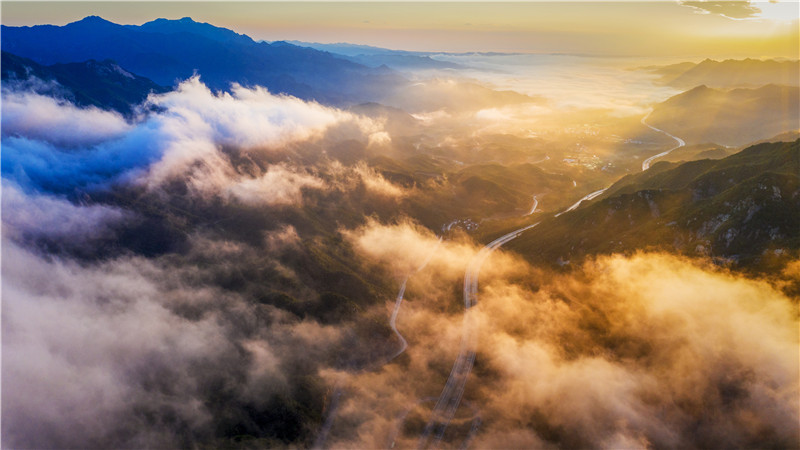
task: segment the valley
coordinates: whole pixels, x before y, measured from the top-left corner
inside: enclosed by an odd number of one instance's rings
[[[16,448],[299,448],[486,448],[795,447],[800,440],[798,393],[798,302],[800,298],[800,100],[796,60],[653,55],[566,51],[479,51],[415,50],[313,40],[315,35],[270,38],[188,17],[125,22],[92,15],[58,25],[2,25],[2,188],[3,444]],[[636,5],[627,8],[667,11],[683,20],[709,20],[684,5]],[[503,4],[495,11],[572,11],[573,5]],[[278,13],[299,6],[252,4]],[[626,5],[584,6],[599,13]],[[447,4],[414,4],[414,8],[449,8]]]

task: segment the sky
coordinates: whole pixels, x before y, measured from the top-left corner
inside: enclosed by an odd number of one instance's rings
[[[650,1],[596,2],[424,2],[30,2],[2,2],[3,25],[65,24],[90,15],[97,15],[117,23],[139,24],[161,17],[176,19],[188,16],[195,20],[229,28],[258,40],[296,40],[327,43],[346,42],[408,50],[462,52],[481,51],[582,54],[607,56],[706,57],[773,57],[798,58],[800,2],[792,0],[778,2]]]

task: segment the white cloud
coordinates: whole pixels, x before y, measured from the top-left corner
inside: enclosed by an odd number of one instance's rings
[[[196,76],[180,84],[177,90],[165,94],[151,95],[147,101],[153,110],[137,124],[129,124],[118,114],[91,108],[78,108],[71,104],[28,92],[3,91],[3,174],[26,188],[55,192],[66,192],[76,188],[99,186],[115,181],[127,181],[156,189],[173,180],[185,181],[191,192],[202,197],[219,196],[252,204],[284,204],[301,201],[303,188],[322,188],[325,184],[314,175],[294,167],[286,161],[278,163],[273,162],[291,152],[285,147],[330,135],[334,139],[360,139],[374,145],[387,145],[391,139],[378,122],[337,109],[283,95],[274,95],[260,87],[250,88],[234,85],[230,92],[213,93]],[[234,153],[240,157],[257,159],[245,174],[233,166],[231,159]],[[65,150],[63,146],[83,146],[80,150]]]
[[[224,188],[224,195],[229,199],[233,198],[251,206],[264,205],[291,204],[299,203],[302,199],[302,188],[313,188],[320,189],[324,187],[323,181],[312,175],[290,169],[284,165],[271,165],[263,175],[252,178],[242,178],[237,181],[229,182]]]
[[[218,145],[228,145],[243,148],[276,147],[295,141],[305,140],[321,133],[326,129],[342,121],[356,120],[356,116],[337,109],[326,107],[314,102],[308,102],[289,96],[272,94],[262,87],[246,88],[235,84],[230,93],[214,93],[203,84],[197,76],[181,83],[176,91],[150,97],[150,102],[167,110],[158,117],[162,120],[181,119],[187,125],[194,125],[201,136]]]
[[[156,186],[171,178],[187,177],[195,190],[205,195],[218,193],[251,204],[284,204],[300,201],[302,188],[323,188],[323,182],[314,176],[283,163],[270,165],[262,175],[252,177],[236,174],[225,152],[225,148],[235,148],[245,153],[254,152],[274,153],[291,144],[319,138],[334,128],[342,128],[358,134],[364,139],[386,142],[388,136],[381,135],[380,126],[371,120],[333,108],[283,95],[274,95],[260,87],[249,89],[234,84],[231,93],[213,93],[195,77],[182,83],[175,92],[150,97],[149,101],[165,110],[149,119],[164,148],[162,159],[151,166],[143,181],[151,186]]]
[[[81,264],[50,255],[42,257],[5,238],[2,243],[3,355],[3,443],[10,448],[75,448],[98,447],[168,448],[197,445],[219,436],[214,427],[227,426],[232,422],[272,430],[274,423],[252,423],[250,415],[267,414],[272,406],[295,388],[299,379],[314,374],[323,359],[341,345],[342,330],[310,321],[299,321],[271,306],[250,303],[237,294],[216,287],[205,270],[192,264],[170,265],[170,259],[127,257]],[[237,244],[197,239],[193,243],[205,268],[225,266],[250,251]]]
[[[163,304],[165,293],[147,274],[160,273],[155,267],[142,261],[122,260],[104,266],[84,268],[72,263],[48,262],[5,240],[2,245],[3,297],[3,438],[6,445],[79,447],[93,441],[99,446],[122,443],[134,437],[113,436],[118,420],[126,420],[133,431],[143,425],[125,411],[139,407],[144,411],[169,410],[190,428],[201,426],[208,420],[208,414],[197,400],[199,387],[191,365],[219,357],[232,350],[231,343],[222,338],[224,330],[212,315],[195,322],[173,315]],[[171,394],[166,396],[155,386],[148,387],[147,377],[153,377],[151,383],[169,383]],[[176,444],[167,434],[154,440],[162,445]]]
[[[133,126],[127,123],[121,115],[115,112],[106,111],[93,107],[79,108],[68,102],[30,92],[15,92],[4,89],[2,93],[2,136],[20,136],[44,141],[61,146],[90,146],[119,137],[131,130]]]
[[[111,233],[110,227],[132,217],[130,213],[116,208],[102,205],[94,205],[82,206],[73,204],[66,200],[55,197],[35,194],[27,195],[19,187],[4,179],[2,183],[2,207],[3,235],[17,239],[28,237],[68,238],[72,242],[105,237]]]

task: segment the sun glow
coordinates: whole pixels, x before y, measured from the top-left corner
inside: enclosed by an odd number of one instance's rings
[[[760,2],[756,3],[756,7],[762,11],[755,16],[761,19],[765,19],[778,22],[797,22],[800,17],[800,3],[793,1],[784,1],[782,2]]]
[[[404,50],[461,52],[484,51],[540,53],[544,52],[628,56],[674,56],[685,55],[755,57],[764,55],[797,58],[798,2],[717,2],[689,1],[551,2],[226,2],[200,2],[192,5],[192,19],[243,32],[257,40],[294,40],[325,43],[352,42]],[[136,2],[3,2],[3,24],[16,26],[43,23],[62,25],[92,14],[122,24],[139,24],[160,17],[176,19],[186,15],[184,2],[147,3],[147,9]],[[758,45],[752,44],[742,49],[738,41],[725,46],[718,42],[707,43],[697,38],[709,35],[758,37]],[[744,4],[748,7],[724,15],[725,10],[708,6],[722,4]]]

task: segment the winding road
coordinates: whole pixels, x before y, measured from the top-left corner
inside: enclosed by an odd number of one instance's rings
[[[554,215],[554,217],[558,217],[563,214],[574,210],[578,208],[582,202],[592,200],[597,197],[603,194],[608,188],[604,188],[593,192],[585,196],[572,205],[568,208]]]
[[[399,349],[394,353],[381,362],[375,365],[379,367],[389,363],[400,355],[407,349],[408,345],[407,341],[397,328],[396,324],[398,315],[403,301],[406,288],[409,278],[416,273],[421,271],[425,268],[432,258],[442,241],[443,237],[439,236],[437,244],[430,252],[426,258],[419,267],[406,277],[401,284],[390,319],[389,324],[392,330],[398,338],[401,344]],[[336,384],[331,397],[331,400],[326,410],[325,419],[317,434],[313,449],[321,449],[323,448],[332,427],[343,391],[342,383],[341,381]],[[454,222],[451,222],[447,228],[448,230]]]
[[[642,170],[644,171],[648,169],[653,161],[664,156],[677,149],[686,145],[683,140],[665,131],[648,124],[646,120],[650,115],[652,111],[645,116],[641,119],[641,123],[649,128],[653,130],[664,134],[675,140],[678,144],[678,145],[668,150],[648,158],[643,161],[642,166]]]
[[[417,404],[437,400],[436,404],[418,442],[418,448],[437,447],[441,441],[448,426],[455,415],[462,400],[467,380],[473,368],[476,355],[478,325],[471,308],[477,304],[478,278],[481,267],[491,254],[503,245],[518,237],[524,232],[537,226],[538,222],[510,232],[494,240],[482,248],[471,260],[465,273],[463,292],[465,311],[463,321],[462,336],[459,353],[440,396],[421,400]],[[417,269],[406,277],[400,287],[389,323],[401,344],[400,348],[380,365],[388,363],[404,352],[408,346],[408,342],[397,329],[396,322],[404,297],[406,286],[410,276],[424,269],[434,254],[435,248]],[[314,448],[322,448],[330,431],[342,391],[338,384],[333,393],[326,419],[317,437]],[[668,154],[675,149],[685,146],[685,142],[665,131],[646,124],[649,113],[641,119],[641,123],[651,129],[669,136],[677,142],[677,146],[646,159],[642,165],[642,171],[648,170],[652,161]],[[588,194],[566,209],[556,214],[555,217],[577,209],[583,202],[592,200],[603,194],[609,188],[604,188]],[[476,413],[468,436],[461,448],[466,448],[480,425],[480,415]],[[525,216],[532,215],[538,207],[538,198],[534,195],[532,208]],[[443,231],[448,231],[458,221],[454,221],[442,227]],[[389,439],[393,448],[398,431]],[[400,424],[411,409],[410,407],[400,418]],[[443,241],[440,235],[437,247]]]
[[[474,365],[477,343],[477,325],[470,309],[477,304],[478,277],[481,267],[487,258],[498,248],[539,224],[538,222],[513,231],[496,239],[482,248],[470,263],[466,271],[464,281],[464,300],[466,312],[463,321],[463,329],[460,350],[444,388],[419,439],[418,448],[437,447],[456,412],[463,396],[467,379]],[[678,142],[677,146],[646,159],[641,167],[643,171],[649,168],[651,162],[686,144],[683,140],[646,123],[649,112],[641,121],[645,126],[669,136]],[[609,188],[604,188],[588,194],[566,209],[556,214],[555,217],[577,209],[582,202],[591,200],[603,194]],[[533,213],[538,205],[538,201],[534,195],[534,205],[529,215]]]
[[[423,262],[412,274],[408,275],[402,283],[398,294],[396,298],[395,305],[390,318],[389,324],[391,328],[401,342],[401,348],[387,359],[383,364],[385,364],[391,361],[401,354],[407,349],[408,345],[407,341],[398,330],[396,324],[397,319],[404,297],[406,286],[409,279],[412,275],[423,270],[431,260],[436,250],[441,243],[443,238],[440,236],[436,245]]]
[[[474,314],[470,314],[470,309],[477,304],[478,275],[485,260],[499,247],[516,238],[525,231],[539,224],[535,223],[511,232],[496,239],[482,248],[470,263],[465,275],[463,292],[466,312],[463,321],[462,339],[459,353],[443,390],[434,408],[430,419],[422,433],[417,448],[426,448],[433,434],[433,440],[434,447],[440,442],[448,425],[454,416],[462,398],[467,380],[474,364],[477,344],[477,325]]]
[[[533,198],[534,202],[530,211],[525,215],[532,215],[536,210],[538,206],[538,200],[536,195],[534,195]]]

